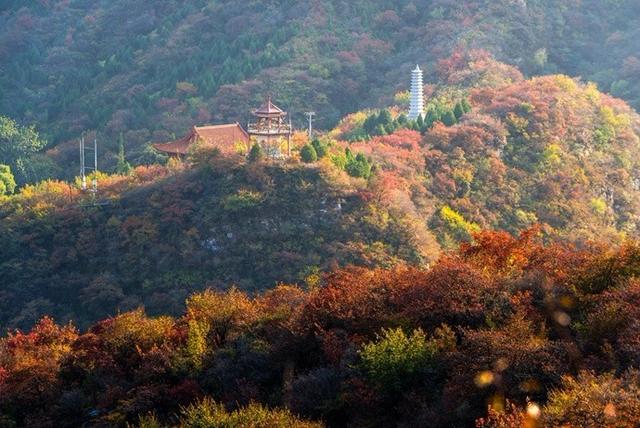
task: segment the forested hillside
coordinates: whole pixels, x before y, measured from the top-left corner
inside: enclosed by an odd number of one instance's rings
[[[479,230],[506,230],[514,234],[538,224],[545,240],[585,244],[593,240],[614,245],[638,236],[640,225],[640,137],[640,117],[624,102],[601,93],[595,87],[559,74],[526,80],[518,70],[493,60],[486,52],[471,51],[439,62],[439,75],[450,84],[433,89],[424,119],[409,123],[398,108],[362,111],[346,116],[332,132],[310,143],[299,134],[294,157],[283,163],[224,154],[207,145],[198,145],[184,162],[169,161],[166,165],[143,166],[121,174],[99,176],[98,207],[72,183],[48,181],[22,188],[17,194],[0,198],[0,268],[4,286],[0,298],[0,327],[28,327],[45,314],[86,326],[104,316],[144,305],[151,314],[179,312],[188,293],[209,287],[222,288],[234,285],[248,292],[273,287],[277,281],[313,286],[321,273],[343,265],[390,266],[400,263],[422,266],[470,239]]]
[[[427,270],[401,266],[391,269],[349,268],[325,276],[317,287],[307,290],[285,285],[253,297],[235,289],[225,292],[207,291],[189,296],[185,312],[178,318],[149,316],[140,309],[103,320],[84,332],[45,318],[29,331],[12,333],[0,340],[0,422],[4,426],[55,427],[97,426],[176,427],[395,427],[470,427],[489,428],[558,427],[592,428],[637,426],[640,404],[640,309],[636,303],[640,297],[640,248],[636,242],[615,250],[594,246],[580,250],[564,245],[542,245],[535,229],[516,239],[504,233],[476,233],[475,242],[441,258]]]
[[[263,164],[241,164],[234,160],[215,157],[192,170],[173,170],[163,167],[140,167],[128,176],[113,176],[100,179],[100,206],[93,206],[91,199],[67,183],[49,182],[27,187],[19,194],[0,203],[0,275],[3,281],[0,296],[0,327],[27,327],[47,313],[61,320],[72,319],[84,327],[102,317],[143,305],[152,313],[178,313],[190,292],[208,287],[225,288],[234,285],[248,291],[273,287],[277,281],[314,285],[322,271],[344,265],[391,266],[403,260],[420,266],[437,256],[438,244],[417,214],[379,204],[362,197],[366,182],[361,179],[353,179],[332,167],[283,166]]]
[[[397,427],[566,428],[638,427],[640,416],[640,62],[640,3],[636,0],[189,0],[0,0],[0,427],[245,428]],[[305,111],[317,111],[316,133],[290,132],[280,111],[263,113],[279,122],[239,145],[210,127],[211,138],[191,136],[180,157],[166,157],[150,144],[172,140],[198,124],[245,121],[268,94],[303,128]],[[99,141],[99,171],[91,171],[85,191],[78,173],[78,137]],[[425,70],[424,115],[408,114],[420,101],[420,83],[408,93],[410,72],[418,63]],[[254,137],[283,132],[293,147],[277,156],[279,142]]]
[[[144,160],[143,148],[147,142],[164,140],[181,133],[195,123],[246,120],[250,108],[255,107],[266,93],[272,93],[301,125],[301,112],[311,108],[318,112],[319,126],[329,127],[345,114],[364,107],[385,105],[396,90],[407,88],[408,72],[417,62],[426,67],[428,80],[436,82],[436,62],[458,48],[488,50],[500,60],[518,67],[527,75],[561,72],[597,82],[601,89],[640,107],[639,4],[634,0],[453,1],[449,0],[262,1],[88,0],[5,2],[0,7],[0,112],[24,124],[36,124],[51,148],[88,130],[99,130],[107,166],[112,164],[121,132],[133,160]],[[56,174],[68,174],[68,159],[55,152],[64,169]]]

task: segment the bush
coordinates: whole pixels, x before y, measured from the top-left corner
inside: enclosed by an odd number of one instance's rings
[[[345,153],[346,155],[346,160],[345,169],[348,174],[353,177],[360,178],[369,178],[371,174],[372,167],[370,163],[362,153],[358,153],[355,157],[350,150],[346,149]]]
[[[426,334],[420,329],[414,330],[410,336],[406,335],[401,328],[387,330],[383,329],[382,336],[378,336],[377,341],[368,343],[360,352],[361,362],[362,367],[372,381],[382,389],[392,391],[399,391],[431,363],[438,348],[432,343],[427,341]]]
[[[0,164],[0,195],[8,194],[12,194],[15,190],[16,184],[14,177],[9,166]]]
[[[316,151],[312,145],[306,144],[307,145],[303,146],[300,152],[301,158],[305,163],[312,163],[317,161],[318,157]]]
[[[262,148],[259,144],[255,143],[252,147],[249,153],[248,157],[248,161],[252,163],[258,162],[264,158],[264,154]]]
[[[324,158],[328,153],[328,146],[317,139],[312,140],[312,145],[316,152],[318,160],[319,159]]]
[[[554,391],[550,394],[548,403],[543,411],[545,426],[572,426],[590,428],[610,426],[623,427],[636,427],[640,413],[640,373],[636,371],[627,372],[620,380],[609,374],[596,376],[592,373],[586,372],[581,373],[577,379],[565,376],[562,389]]]
[[[239,190],[237,193],[226,197],[223,201],[223,207],[226,211],[230,211],[234,212],[246,210],[257,206],[263,201],[263,197],[260,193],[252,191],[246,190]]]
[[[183,409],[179,427],[184,428],[238,428],[242,427],[251,428],[320,428],[323,424],[303,421],[292,414],[287,410],[269,409],[259,404],[252,403],[246,407],[228,413],[222,404],[217,403],[208,397],[199,402]]]

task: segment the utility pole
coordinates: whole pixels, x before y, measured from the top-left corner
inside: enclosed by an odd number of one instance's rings
[[[305,114],[308,118],[308,132],[309,140],[313,139],[312,138],[313,130],[313,125],[314,117],[316,114],[315,112],[311,111],[309,112],[305,112]]]

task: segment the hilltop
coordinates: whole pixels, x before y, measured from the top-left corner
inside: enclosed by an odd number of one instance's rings
[[[139,167],[129,176],[111,176],[99,180],[101,205],[93,207],[89,198],[67,183],[47,182],[26,188],[19,194],[0,203],[0,237],[5,244],[0,250],[0,275],[3,279],[0,326],[27,327],[46,313],[62,320],[72,319],[83,326],[102,317],[143,305],[152,313],[178,313],[190,292],[210,287],[225,288],[234,285],[248,291],[274,287],[278,281],[314,285],[320,273],[333,267],[354,264],[369,266],[391,266],[402,260],[421,265],[437,256],[438,245],[415,214],[377,204],[362,197],[366,181],[352,178],[330,166],[247,164],[208,153],[194,168]]]

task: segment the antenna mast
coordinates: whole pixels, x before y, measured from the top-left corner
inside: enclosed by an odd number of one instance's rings
[[[80,165],[81,187],[83,191],[87,191],[87,171],[92,171],[94,172],[92,180],[90,192],[91,192],[95,195],[98,189],[97,182],[97,178],[96,174],[98,170],[97,167],[97,138],[94,138],[93,147],[86,147],[84,133],[80,139]],[[86,166],[86,151],[93,152],[93,166]]]

